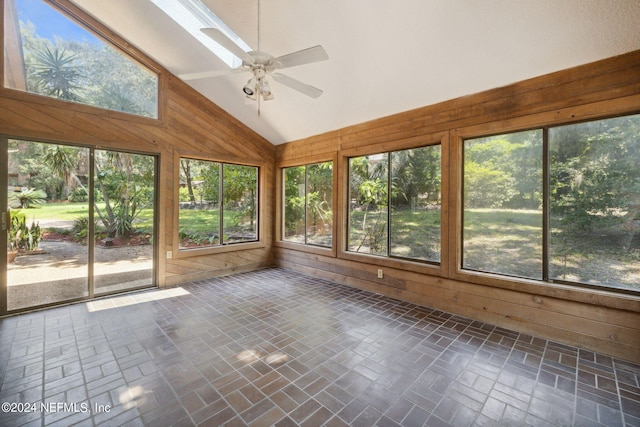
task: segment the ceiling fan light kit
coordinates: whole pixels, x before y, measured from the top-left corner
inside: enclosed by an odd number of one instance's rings
[[[243,92],[249,97],[254,96],[257,88],[257,83],[255,77],[250,78],[247,83],[243,88]]]
[[[275,81],[310,97],[317,98],[322,94],[322,90],[280,73],[274,73],[276,70],[327,60],[328,56],[323,47],[319,45],[275,58],[271,55],[260,50],[260,1],[258,0],[258,50],[246,52],[217,28],[202,28],[201,31],[242,61],[241,66],[235,69],[230,69],[229,73],[240,71],[247,71],[251,73],[251,77],[242,89],[247,98],[254,100],[273,100],[274,96],[266,77],[271,76]],[[182,79],[192,79],[218,76],[220,73],[214,72],[209,74],[205,72],[183,75]]]

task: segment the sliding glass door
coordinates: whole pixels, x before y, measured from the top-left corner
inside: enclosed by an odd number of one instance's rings
[[[86,184],[89,178],[89,149],[76,147],[46,144],[28,141],[8,140],[7,203],[9,210],[7,272],[7,310],[11,311],[82,298],[89,296],[89,266],[88,233],[80,233],[76,225],[84,218],[88,218],[90,210]]]
[[[95,229],[93,274],[96,295],[153,285],[153,245],[155,209],[155,160],[153,156],[101,150],[95,150],[94,159],[94,177],[93,184]]]
[[[84,299],[115,292],[140,288],[154,285],[154,258],[156,157],[148,155],[102,150],[68,145],[4,139],[2,161],[6,166],[2,196],[4,242],[8,256],[3,260],[2,312],[10,312],[59,303]]]

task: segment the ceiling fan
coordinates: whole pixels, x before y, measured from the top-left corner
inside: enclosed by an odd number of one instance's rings
[[[319,89],[283,74],[275,72],[277,70],[321,61],[329,59],[327,54],[323,47],[319,45],[277,57],[260,50],[260,0],[258,0],[258,35],[258,43],[257,50],[246,52],[217,28],[202,28],[201,31],[243,62],[240,66],[222,73],[218,71],[187,74],[179,76],[184,80],[198,79],[245,71],[251,73],[251,77],[242,89],[247,98],[254,100],[270,100],[274,98],[266,76],[270,76],[274,80],[312,98],[318,98],[323,92]]]

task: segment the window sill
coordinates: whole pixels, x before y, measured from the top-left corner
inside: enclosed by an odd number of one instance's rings
[[[256,242],[238,243],[223,245],[212,247],[204,247],[185,249],[179,249],[175,257],[178,258],[186,258],[200,256],[213,255],[221,253],[259,249],[265,248],[266,246],[264,242],[258,241]]]
[[[285,241],[278,241],[274,243],[276,247],[298,251],[310,253],[325,256],[332,257],[336,258],[336,251],[335,246],[331,247],[332,248],[326,247],[309,245],[300,243],[289,242]]]
[[[640,295],[636,295],[622,292],[617,292],[615,288],[591,287],[587,285],[559,283],[494,274],[460,269],[450,278],[469,283],[532,294],[532,299],[536,302],[538,297],[545,297],[594,305],[630,311],[640,313]]]
[[[344,251],[340,253],[339,258],[357,262],[365,263],[390,268],[434,276],[443,276],[442,267],[442,263],[431,263],[403,258],[398,258],[360,253]]]

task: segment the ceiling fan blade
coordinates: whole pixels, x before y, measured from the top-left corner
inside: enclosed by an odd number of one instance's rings
[[[310,63],[317,62],[329,59],[328,55],[321,45],[316,46],[274,58],[273,62],[278,64],[277,68],[279,69],[297,66]]]
[[[218,77],[228,75],[239,72],[246,71],[241,68],[236,68],[231,70],[218,70],[201,72],[182,74],[178,75],[179,78],[183,80],[193,80],[209,78],[214,77]]]
[[[300,81],[280,73],[273,73],[272,76],[274,80],[289,87],[306,95],[313,98],[317,98],[324,92],[319,89],[301,82]]]
[[[217,29],[213,28],[202,28],[201,31],[212,39],[235,56],[239,58],[244,62],[248,64],[254,64],[254,58],[252,57],[224,34],[223,32]]]

